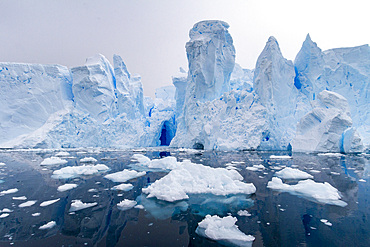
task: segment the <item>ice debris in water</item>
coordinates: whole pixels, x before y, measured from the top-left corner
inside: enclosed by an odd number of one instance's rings
[[[237,171],[223,168],[213,168],[199,164],[192,163],[188,160],[184,160],[181,165],[162,178],[156,181],[148,187],[142,189],[143,193],[149,194],[147,198],[155,197],[158,199],[172,202],[189,198],[188,194],[193,194],[210,193],[215,195],[242,194],[251,194],[255,193],[256,189],[253,183],[246,183],[242,182],[243,178]]]
[[[40,204],[41,207],[45,207],[55,203],[59,201],[61,199],[59,198],[57,199],[45,201]]]
[[[251,216],[251,214],[246,210],[240,210],[236,213],[240,216]]]
[[[55,154],[55,156],[59,157],[63,157],[70,156],[70,154],[68,152],[62,151]]]
[[[95,165],[88,165],[65,167],[58,170],[54,171],[52,177],[58,179],[66,179],[84,175],[91,175],[109,170],[109,169],[110,168],[103,164],[99,164]]]
[[[7,194],[10,194],[18,192],[18,189],[16,188],[11,189],[5,190],[0,192],[0,196]]]
[[[267,183],[267,188],[283,192],[287,192],[291,194],[300,196],[309,200],[320,203],[327,204],[335,205],[343,207],[347,205],[347,203],[341,200],[340,192],[335,188],[328,183],[327,182],[323,183],[317,183],[310,179],[305,180],[301,181],[294,185],[284,184],[280,178],[274,177]]]
[[[279,155],[281,156],[277,155],[272,155],[271,154],[270,159],[292,159],[292,156],[284,155]]]
[[[2,162],[0,162],[0,166],[5,166],[6,164]]]
[[[91,203],[84,203],[80,200],[72,200],[71,206],[69,212],[74,212],[84,209],[92,207],[97,205],[98,203],[95,202]]]
[[[68,161],[60,158],[58,157],[49,157],[51,158],[47,158],[42,161],[40,165],[62,165],[68,163]]]
[[[21,208],[33,206],[37,201],[38,200],[32,200],[25,202],[17,206]]]
[[[9,216],[11,214],[5,213],[4,213],[0,215],[0,218],[5,218]]]
[[[336,157],[340,157],[344,155],[340,153],[332,153],[328,152],[330,153],[318,153],[319,156],[327,156]]]
[[[137,203],[137,202],[132,200],[124,199],[124,200],[117,204],[118,209],[122,210],[123,211],[133,208]]]
[[[62,192],[70,190],[75,188],[79,185],[75,184],[65,184],[60,186],[56,189],[60,192]]]
[[[37,217],[41,215],[41,213],[33,213],[32,215],[33,217]]]
[[[143,176],[147,173],[145,172],[136,172],[138,171],[125,169],[122,171],[106,175],[105,178],[110,180],[114,182],[118,182],[123,183],[127,181],[138,177]]]
[[[81,161],[79,162],[84,163],[93,163],[98,161],[94,158],[92,157],[86,157],[79,160]]]
[[[252,235],[247,235],[240,231],[235,223],[237,222],[237,218],[231,216],[227,216],[222,218],[216,215],[210,216],[212,215],[206,215],[205,219],[201,221],[196,229],[196,233],[201,236],[214,240],[222,244],[232,246],[251,246],[256,237],[250,236]]]
[[[122,183],[124,184],[120,184],[115,186],[110,189],[112,190],[127,191],[128,191],[132,189],[134,186],[132,184],[128,184]]]
[[[14,211],[7,208],[3,208],[5,209],[0,210],[0,213],[9,213]]]
[[[253,171],[262,170],[266,168],[261,164],[259,165],[254,165],[251,167],[246,167],[247,170]]]
[[[50,229],[56,226],[56,222],[55,221],[51,221],[39,227],[40,230],[43,230]]]
[[[18,197],[12,197],[13,200],[27,200],[27,197],[25,196],[22,196]]]
[[[291,167],[287,167],[275,173],[276,176],[281,178],[284,179],[304,179],[313,178],[313,176],[309,174],[298,169],[290,168]]]
[[[332,226],[332,223],[330,222],[326,219],[321,219],[320,221],[323,223],[328,226]]]
[[[145,156],[141,154],[134,154],[132,158],[138,162],[141,166],[153,169],[158,169],[171,170],[177,168],[180,164],[175,157],[170,156],[159,159],[154,159],[152,160]]]

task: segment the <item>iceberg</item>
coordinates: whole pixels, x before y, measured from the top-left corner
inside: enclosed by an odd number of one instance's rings
[[[60,158],[58,157],[49,157],[51,158],[47,158],[43,160],[40,164],[41,165],[62,165],[68,163],[68,161]]]
[[[96,174],[96,173],[108,171],[109,169],[106,165],[102,164],[98,164],[96,165],[88,165],[65,167],[62,168],[54,171],[52,177],[56,179],[66,179],[75,177],[79,176],[90,175]]]
[[[65,184],[60,186],[56,189],[60,192],[62,192],[70,190],[75,188],[79,185],[75,184]]]
[[[74,212],[82,210],[88,208],[96,206],[97,204],[96,202],[90,203],[84,203],[80,200],[73,200],[71,204],[71,206],[69,210],[69,212]]]
[[[56,226],[56,222],[55,221],[51,221],[39,227],[40,230],[43,230],[50,229]]]
[[[122,211],[125,211],[134,207],[137,203],[137,202],[132,200],[124,199],[124,200],[117,204],[117,208]]]
[[[140,177],[145,175],[146,173],[145,171],[141,172],[136,172],[138,171],[125,169],[122,171],[106,175],[105,178],[110,180],[114,182],[118,182],[123,183],[129,180]]]
[[[296,180],[301,179],[312,179],[313,177],[313,176],[309,174],[298,169],[287,167],[275,173],[275,177],[276,176],[283,179],[292,179]]]

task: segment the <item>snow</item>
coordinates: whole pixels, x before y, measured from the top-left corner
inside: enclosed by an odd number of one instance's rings
[[[129,199],[124,199],[124,200],[117,204],[117,206],[119,210],[123,211],[133,208],[137,203],[136,201],[128,200]]]
[[[127,191],[131,190],[134,186],[131,184],[126,184],[122,183],[124,184],[117,185],[111,188],[112,190]]]
[[[45,201],[40,204],[41,207],[45,207],[55,203],[61,200],[60,199],[60,198],[57,199]]]
[[[79,185],[75,184],[65,184],[60,186],[56,189],[60,192],[62,192],[70,190],[75,188]]]
[[[302,179],[306,179],[313,178],[313,176],[309,174],[298,169],[287,167],[275,173],[275,176],[279,177],[283,179],[297,179],[295,180]]]
[[[237,171],[223,168],[213,168],[199,164],[192,163],[188,160],[184,160],[178,168],[174,169],[161,179],[157,180],[147,188],[142,189],[142,192],[148,194],[148,198],[155,197],[158,199],[171,202],[189,198],[189,194],[193,194],[210,193],[216,195],[243,194],[253,194],[256,190],[255,186],[251,183],[249,184],[242,182],[243,178]]]
[[[81,161],[79,162],[84,163],[93,163],[98,161],[94,158],[92,157],[86,157],[79,160]]]
[[[13,200],[27,200],[27,197],[25,196],[22,196],[18,197],[12,197]]]
[[[227,216],[222,218],[216,215],[210,216],[212,215],[207,215],[198,225],[196,229],[196,233],[201,236],[220,242],[222,244],[236,246],[251,246],[256,237],[250,236],[252,235],[247,235],[240,231],[235,223],[238,222],[236,218],[231,216]]]
[[[38,200],[32,200],[25,202],[17,206],[21,208],[33,206],[37,201]]]
[[[143,176],[147,173],[145,172],[138,172],[134,170],[123,169],[125,170],[118,172],[106,175],[105,178],[110,180],[114,182],[118,182],[123,183],[129,180],[139,177]]]
[[[267,188],[283,192],[287,192],[291,194],[299,196],[318,203],[335,205],[344,207],[348,204],[341,200],[341,196],[339,191],[327,182],[321,183],[317,183],[310,179],[300,181],[294,185],[284,184],[280,178],[274,177],[267,183]]]
[[[56,222],[55,221],[51,221],[39,227],[40,230],[45,230],[50,229],[56,226]]]
[[[101,164],[96,164],[98,165],[87,165],[77,166],[65,167],[54,171],[52,177],[58,179],[65,179],[86,175],[91,175],[96,174],[102,172],[108,171],[109,169],[110,168],[105,165]]]
[[[68,163],[68,161],[60,158],[58,157],[49,157],[51,158],[47,158],[42,161],[40,165],[62,165]]]
[[[0,196],[7,194],[10,194],[18,192],[18,189],[16,188],[11,189],[5,190],[0,192]]]
[[[96,206],[98,203],[95,202],[91,203],[84,203],[80,200],[72,200],[71,207],[70,206],[69,212],[74,212],[82,210],[88,208]]]

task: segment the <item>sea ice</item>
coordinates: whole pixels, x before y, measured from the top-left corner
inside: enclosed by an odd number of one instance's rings
[[[263,165],[254,165],[251,167],[246,167],[247,170],[254,171],[266,169],[265,168]]]
[[[91,203],[84,203],[80,200],[72,200],[71,206],[69,210],[69,212],[74,212],[87,208],[96,206],[98,203],[95,202]]]
[[[256,237],[250,236],[252,235],[247,235],[240,231],[235,223],[237,222],[237,218],[231,216],[227,216],[222,218],[216,215],[210,216],[212,215],[207,215],[198,225],[196,232],[199,235],[216,241],[226,245],[237,246],[251,246]]]
[[[3,208],[5,209],[0,210],[0,213],[9,213],[14,211],[7,208]]]
[[[38,200],[32,200],[25,202],[17,206],[21,208],[33,206],[37,201]]]
[[[241,194],[253,194],[256,190],[255,186],[251,183],[248,184],[241,181],[243,178],[236,170],[228,170],[224,168],[213,168],[199,164],[192,163],[188,160],[184,160],[181,166],[173,170],[167,175],[156,181],[148,187],[142,189],[143,193],[148,194],[148,198],[155,197],[158,199],[172,202],[175,201],[189,198],[188,194],[210,193],[216,195]]]
[[[236,213],[240,216],[251,216],[251,214],[246,210],[240,210]]]
[[[313,176],[309,174],[298,169],[290,168],[291,167],[287,167],[275,173],[276,176],[281,178],[284,179],[304,179],[313,178]]]
[[[0,196],[2,196],[6,194],[10,194],[18,192],[18,189],[16,188],[12,189],[5,190],[0,192]]]
[[[55,154],[56,157],[63,157],[70,156],[70,153],[69,153],[65,151],[62,151]]]
[[[61,199],[59,198],[57,199],[51,200],[42,202],[40,205],[41,207],[45,207],[55,203],[59,201]]]
[[[9,214],[8,213],[4,213],[0,215],[0,218],[5,218],[9,216]]]
[[[118,182],[123,183],[127,181],[138,177],[143,176],[147,173],[145,172],[136,172],[138,171],[125,169],[122,171],[106,175],[105,178],[110,180],[114,182]]]
[[[332,226],[332,223],[330,222],[326,219],[321,219],[320,221],[323,223],[328,226]]]
[[[284,155],[272,155],[271,154],[270,159],[292,159],[292,156]]]
[[[341,200],[340,192],[335,188],[328,183],[327,182],[323,183],[317,183],[310,179],[305,180],[301,181],[294,185],[284,184],[280,178],[274,177],[268,182],[267,187],[271,189],[276,190],[283,192],[287,192],[294,195],[297,195],[312,201],[324,204],[328,204],[335,205],[343,207],[347,205],[347,203]]]
[[[18,197],[12,197],[13,200],[27,200],[27,197],[25,196],[22,196]]]
[[[65,184],[60,186],[56,189],[60,192],[62,192],[70,190],[75,188],[79,185],[75,184]]]
[[[42,161],[40,165],[62,165],[68,163],[68,161],[60,158],[58,157],[49,157],[51,158],[47,158]]]
[[[39,227],[40,230],[43,230],[50,229],[56,226],[56,222],[55,221],[51,221]]]
[[[0,162],[0,166],[5,166],[6,164],[2,162]]]
[[[86,157],[79,160],[81,161],[79,162],[84,163],[93,163],[98,161],[94,158],[92,157]]]
[[[32,215],[33,217],[37,217],[41,215],[41,213],[33,213]]]
[[[152,169],[171,170],[178,167],[180,164],[175,157],[170,156],[159,159],[155,159],[151,160],[147,157],[141,154],[134,154],[132,158],[138,162],[139,162],[140,166],[145,167]]]
[[[124,184],[120,184],[115,186],[111,188],[112,190],[127,191],[131,190],[134,186],[132,184],[128,184],[122,183]]]
[[[74,166],[70,166],[59,169],[54,171],[52,177],[58,179],[65,179],[86,175],[92,175],[100,172],[104,172],[108,170],[110,168],[103,164],[98,164],[96,165],[90,165]]]
[[[137,203],[137,202],[132,200],[124,199],[124,200],[117,204],[118,209],[122,210],[123,211],[133,208]]]

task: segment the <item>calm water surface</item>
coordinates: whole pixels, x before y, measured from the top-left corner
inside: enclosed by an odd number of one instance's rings
[[[369,155],[323,156],[292,153],[292,159],[270,159],[271,155],[286,155],[282,153],[260,152],[186,152],[178,150],[139,150],[123,151],[67,150],[73,158],[66,158],[69,164],[43,167],[39,164],[46,158],[53,156],[58,151],[46,150],[2,150],[0,154],[0,162],[7,164],[0,167],[0,191],[17,188],[17,193],[0,196],[0,210],[7,208],[13,210],[8,217],[0,218],[0,246],[220,246],[217,242],[198,236],[195,232],[197,225],[207,214],[223,216],[231,215],[238,218],[237,224],[242,232],[256,237],[253,246],[369,246],[370,241],[369,172]],[[250,196],[246,195],[214,196],[205,194],[192,196],[187,200],[170,203],[154,199],[148,199],[141,193],[142,189],[168,173],[164,172],[148,171],[146,175],[129,181],[135,187],[128,192],[110,190],[113,186],[118,184],[104,178],[104,174],[112,173],[126,169],[137,169],[131,155],[135,153],[140,153],[152,158],[158,158],[169,155],[174,156],[179,160],[190,159],[194,162],[213,167],[226,167],[226,163],[235,162],[234,166],[243,177],[245,182],[253,182],[257,189],[256,193]],[[342,198],[348,205],[344,207],[321,204],[286,193],[280,193],[265,187],[276,171],[284,166],[297,168],[313,175],[316,182],[328,182],[342,193]],[[79,159],[92,156],[100,163],[107,165],[111,170],[105,173],[68,179],[51,179],[52,172],[62,167],[80,165]],[[97,206],[78,211],[74,214],[69,213],[71,201],[76,199],[86,202],[98,202]],[[117,204],[124,199],[135,200],[146,208],[122,211],[117,208]],[[12,199],[21,196],[26,196],[28,200],[38,200],[33,206],[21,208],[17,206],[25,201]],[[66,183],[78,184],[77,188],[63,192],[58,192],[57,187]],[[51,221],[56,221],[56,227],[40,231],[39,227]],[[58,202],[46,207],[40,207],[40,202],[60,198]],[[266,169],[257,171],[251,171],[244,168],[260,164],[264,165]],[[237,216],[238,210],[248,210],[251,216]],[[320,219],[327,219],[333,226],[324,225]],[[39,216],[31,215],[40,212]]]

